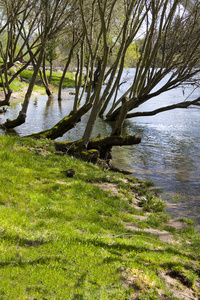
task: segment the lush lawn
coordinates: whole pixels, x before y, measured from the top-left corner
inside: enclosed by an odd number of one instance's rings
[[[75,86],[75,75],[72,73],[66,73],[65,80],[64,78],[63,84],[63,88],[67,88],[65,87],[71,88]],[[53,72],[52,77],[52,79],[51,84],[56,88],[60,87],[59,86],[60,81],[62,74],[62,73]],[[30,79],[32,76],[33,72],[28,70],[24,70],[20,75],[21,78]],[[49,76],[49,71],[47,71],[47,76]],[[40,78],[39,74],[38,77],[39,78]]]
[[[172,292],[159,274],[173,271],[180,283],[196,291],[200,273],[199,258],[199,252],[200,240],[193,227],[189,227],[179,232],[166,225],[168,217],[162,210],[163,206],[161,201],[150,196],[148,189],[148,183],[135,184],[138,180],[103,170],[99,167],[83,162],[71,157],[56,154],[52,143],[45,141],[35,141],[5,136],[0,136],[0,161],[1,169],[0,178],[1,182],[0,191],[0,299],[39,299],[96,299],[100,300],[113,299],[175,299]],[[171,244],[165,243],[152,234],[128,229],[126,224],[133,224],[143,228],[151,227],[171,230],[174,235],[175,242]],[[146,220],[138,220],[138,215],[145,216],[145,212],[134,207],[134,194],[143,197],[141,202],[144,208],[151,212]],[[114,194],[101,188],[97,183],[114,183],[120,193]],[[73,178],[66,177],[66,171],[72,167],[76,172]],[[132,297],[137,294],[137,298]]]
[[[33,72],[33,71],[28,70],[24,70],[24,71],[20,73],[20,81],[19,79],[19,78],[14,80],[10,85],[10,88],[14,91],[19,93],[19,94],[24,92],[24,88],[27,88],[28,86],[28,82],[21,81],[23,79],[25,79],[29,81],[32,76]],[[75,77],[74,73],[66,73],[63,83],[62,87],[65,88],[74,88],[75,86]],[[51,86],[52,84],[53,89],[58,89],[62,73],[53,72],[52,77]],[[41,84],[35,84],[34,88],[33,90],[41,93],[42,94],[46,94],[44,86]],[[3,91],[3,88],[0,87],[0,91]],[[47,71],[47,76],[49,76],[49,71]],[[38,79],[40,79],[40,75],[38,75]],[[0,82],[1,84],[1,80],[0,78]]]

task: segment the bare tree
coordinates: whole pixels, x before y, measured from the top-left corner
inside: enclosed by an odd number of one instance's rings
[[[1,87],[2,85],[5,97],[5,100],[0,102],[0,105],[9,105],[9,101],[12,91],[10,87],[10,84],[30,62],[30,60],[27,65],[21,66],[18,65],[18,72],[9,74],[10,68],[14,66],[14,64],[22,59],[27,54],[26,43],[22,42],[21,35],[24,27],[31,15],[33,6],[33,0],[29,0],[25,2],[21,0],[14,1],[10,0],[1,2],[1,15],[3,15],[2,25],[3,25],[0,31],[1,40],[0,45],[0,55],[3,62],[0,67]],[[29,33],[28,38],[33,34],[35,28],[34,26],[35,20],[33,19],[31,25],[29,29]],[[34,41],[32,45],[34,47]]]
[[[119,86],[119,82],[121,77],[124,65],[124,59],[127,48],[134,39],[139,30],[142,25],[145,15],[149,9],[145,5],[145,1],[138,1],[133,0],[124,2],[122,7],[122,2],[113,0],[109,2],[107,1],[104,2],[98,1],[98,11],[100,16],[101,24],[101,28],[103,39],[102,64],[102,68],[100,73],[97,87],[93,95],[94,99],[92,110],[84,133],[83,140],[83,145],[87,146],[96,120],[101,111],[102,107],[105,103],[107,97],[109,98],[113,94],[115,89]],[[111,23],[116,16],[120,17],[120,23],[119,34],[115,38],[111,35],[110,39],[111,29]],[[108,59],[117,43],[120,43],[120,48],[119,46],[117,52],[116,59],[107,72]],[[106,87],[103,94],[101,92],[103,83],[107,77],[109,73],[109,79]],[[121,7],[120,16],[118,12],[115,16],[114,12]],[[113,83],[116,73],[117,75],[114,85]],[[115,21],[119,23],[119,19]],[[146,11],[143,9],[146,8]]]
[[[69,16],[69,7],[72,2],[63,0],[57,0],[50,2],[43,0],[34,2],[35,5],[33,10],[32,8],[32,14],[36,17],[37,21],[38,35],[39,36],[38,43],[38,54],[36,62],[34,65],[34,71],[28,88],[25,96],[21,111],[19,113],[17,119],[13,120],[7,120],[3,125],[7,128],[13,128],[22,124],[25,122],[29,101],[31,96],[40,67],[43,60],[44,55],[47,42],[48,42],[52,39],[61,31]],[[32,51],[29,46],[29,41],[24,36],[24,40],[28,49],[32,61],[34,64],[34,58],[31,53]],[[25,27],[23,32],[26,33]],[[68,14],[65,12],[68,11]]]
[[[145,36],[140,58],[137,65],[135,74],[131,86],[121,98],[112,106],[107,115],[107,120],[115,120],[115,125],[112,134],[120,135],[125,118],[135,117],[134,113],[129,114],[130,111],[152,98],[159,95],[164,92],[173,89],[189,79],[199,72],[200,46],[200,39],[198,34],[199,28],[199,2],[193,8],[188,11],[185,3],[185,8],[181,7],[179,1],[162,1],[151,1],[151,9],[146,18],[146,25]],[[189,107],[179,103],[174,108],[179,107]],[[168,75],[170,78],[166,81],[162,80]],[[153,113],[149,111],[149,115],[152,115]],[[154,114],[161,110],[154,111]],[[163,111],[168,109],[164,107]],[[193,101],[190,105],[195,104]],[[158,83],[161,83],[158,88]],[[196,101],[197,105],[200,102]],[[170,105],[169,109],[172,109]]]
[[[81,42],[83,35],[82,25],[80,15],[78,4],[77,0],[70,9],[70,13],[68,21],[63,31],[63,33],[61,41],[61,49],[66,53],[65,56],[65,65],[64,67],[62,76],[59,84],[58,93],[58,101],[62,100],[62,90],[64,79],[72,59],[74,55],[76,47],[77,48],[79,48],[79,43]]]
[[[31,93],[41,64],[44,59],[45,48],[48,42],[55,37],[58,32],[64,33],[71,38],[72,44],[68,48],[69,52],[59,90],[59,99],[61,99],[62,82],[73,54],[77,56],[76,89],[73,110],[70,120],[76,120],[74,124],[80,119],[80,115],[85,114],[92,105],[82,141],[82,146],[87,148],[97,117],[106,114],[106,120],[114,121],[112,136],[120,135],[125,119],[145,115],[153,115],[163,111],[179,108],[185,108],[191,105],[200,105],[199,99],[192,101],[187,101],[163,107],[161,102],[160,108],[149,112],[134,112],[133,110],[152,98],[159,95],[180,85],[199,72],[200,47],[199,26],[199,18],[200,6],[198,1],[195,5],[188,5],[186,0],[183,7],[178,0],[130,0],[126,1],[118,0],[94,0],[90,1],[56,0],[50,4],[42,0],[36,5],[34,13],[37,17],[38,31],[38,38],[34,52],[32,44],[26,38],[25,29],[21,35],[25,42],[27,50],[34,65],[34,73],[25,97],[22,109],[17,120],[8,121],[4,124],[7,128],[17,126],[24,122]],[[122,83],[124,64],[127,50],[131,44],[138,40],[138,35],[142,36],[142,42],[135,72],[130,85],[122,96],[118,96],[119,87]],[[50,128],[51,132],[45,131],[45,136],[51,138],[65,132],[65,121],[57,124],[55,128]],[[80,108],[81,100],[85,92],[85,104]],[[66,130],[74,126],[70,122],[70,126],[66,126]],[[53,129],[54,134],[50,135]]]

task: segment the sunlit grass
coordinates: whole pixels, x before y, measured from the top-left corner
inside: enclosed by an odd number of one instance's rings
[[[63,83],[63,88],[67,88],[65,87],[71,88],[75,86],[75,75],[72,73],[66,73]],[[60,81],[62,74],[63,73],[53,72],[52,75],[52,79],[51,84],[56,88],[60,87],[59,86]],[[33,71],[28,70],[24,70],[20,75],[21,78],[30,79],[32,77]],[[47,75],[49,78],[49,71],[47,71]],[[38,75],[38,78],[40,78],[40,75]]]
[[[169,300],[173,298],[165,283],[159,276],[159,272],[168,270],[176,272],[177,276],[185,276],[187,284],[193,287],[198,279],[199,265],[199,250],[200,240],[194,229],[189,228],[181,231],[183,247],[180,243],[175,245],[162,242],[156,237],[146,233],[127,229],[125,223],[134,221],[134,216],[138,214],[144,215],[143,211],[136,211],[131,205],[134,201],[130,182],[138,182],[132,178],[126,183],[120,179],[124,176],[120,174],[103,171],[100,167],[80,161],[72,157],[55,155],[54,145],[49,141],[36,141],[6,136],[0,136],[0,161],[1,165],[0,182],[0,254],[0,299],[102,299],[130,299],[136,292],[139,299],[159,299],[160,290]],[[146,221],[137,221],[141,228],[149,226],[162,228],[168,219],[164,212],[154,213],[153,210]],[[110,191],[104,191],[94,183],[115,183],[121,193],[115,195]],[[74,178],[68,178],[65,171],[72,167],[75,171]],[[138,193],[147,193],[148,184],[144,183]],[[175,238],[180,235],[176,232]]]

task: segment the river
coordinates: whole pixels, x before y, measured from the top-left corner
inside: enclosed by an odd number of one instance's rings
[[[167,209],[171,216],[176,218],[183,217],[187,217],[195,220],[200,226],[200,121],[200,108],[194,107],[186,109],[177,109],[172,111],[164,112],[152,117],[138,117],[134,119],[126,120],[124,128],[124,134],[140,134],[142,138],[140,145],[113,148],[113,161],[116,166],[131,171],[134,176],[141,179],[148,179],[154,181],[157,187],[163,190],[162,197],[167,203]],[[63,92],[63,101],[59,102],[55,99],[49,101],[47,96],[32,97],[28,108],[27,119],[26,123],[16,128],[17,133],[21,136],[46,129],[51,127],[62,118],[68,115],[71,110],[73,103],[73,95],[70,95],[70,88]],[[184,100],[188,95],[190,100],[195,99],[199,96],[200,89],[193,90],[193,86],[185,86],[184,89],[180,87],[162,94],[142,106],[138,111],[152,110],[161,106],[172,104]],[[77,126],[58,140],[76,140],[82,137],[84,129],[84,125],[87,121],[89,115],[85,115]],[[93,138],[100,132],[102,136],[109,135],[111,131],[111,126],[99,119],[93,132]],[[16,102],[11,105],[6,115],[0,115],[1,124],[7,118],[13,119],[17,116],[21,106],[21,102]],[[127,88],[129,81],[132,77],[134,71],[130,70],[127,75],[127,83],[121,86],[121,93]]]

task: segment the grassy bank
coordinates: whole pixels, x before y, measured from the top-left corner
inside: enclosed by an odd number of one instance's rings
[[[70,72],[66,73],[63,83],[63,88],[73,88],[75,85],[75,75],[72,73],[68,73]],[[60,81],[62,74],[63,73],[53,72],[52,74],[52,78],[51,83],[53,87],[58,88],[59,86]],[[33,71],[25,70],[20,75],[20,77],[28,80],[32,77]],[[47,76],[49,76],[49,71],[47,71]],[[40,75],[38,75],[38,79],[40,79]]]
[[[1,241],[0,274],[0,299],[83,299],[92,300],[121,299],[197,299],[200,283],[200,270],[199,257],[200,239],[194,228],[188,225],[178,230],[171,226],[168,215],[163,211],[164,206],[162,201],[149,191],[150,182],[139,182],[134,178],[103,170],[99,167],[56,152],[53,144],[46,141],[35,141],[6,136],[0,136],[0,154],[1,176],[0,199],[0,237]],[[66,176],[69,168],[75,169],[75,176],[71,178]]]
[[[32,76],[33,75],[33,71],[27,70],[23,70],[25,71],[21,72],[20,77],[17,78],[11,83],[10,88],[14,91],[12,92],[17,92],[20,94],[19,95],[24,93],[24,90],[26,90],[28,86],[28,82]],[[67,72],[63,82],[63,88],[74,88],[75,84],[75,75],[72,73]],[[62,74],[63,73],[53,72],[52,77],[51,86],[57,91]],[[35,84],[33,91],[36,91],[40,93],[41,94],[46,94],[46,93],[45,89],[41,83],[39,84]],[[3,91],[3,88],[0,87],[0,91]],[[49,76],[49,71],[47,71],[47,76]],[[38,80],[40,80],[40,75],[38,75]],[[27,80],[27,82],[22,81],[24,80]],[[1,80],[0,78],[0,82],[1,84]]]

